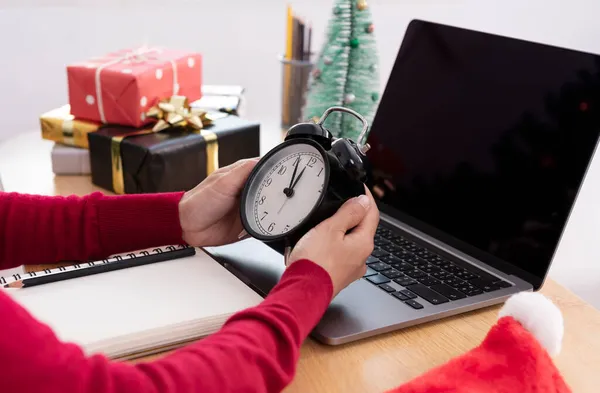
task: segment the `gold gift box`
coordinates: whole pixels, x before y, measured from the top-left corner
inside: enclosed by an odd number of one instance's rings
[[[97,131],[101,124],[91,121],[76,119],[70,113],[70,105],[67,104],[59,108],[50,111],[41,115],[40,120],[41,124],[42,138],[67,145],[76,146],[88,149],[88,141],[87,134],[91,132]]]

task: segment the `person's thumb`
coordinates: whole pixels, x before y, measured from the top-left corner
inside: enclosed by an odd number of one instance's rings
[[[355,227],[362,221],[366,214],[370,204],[369,198],[365,195],[361,195],[361,196],[353,198],[345,202],[335,214],[331,218],[331,224],[334,229],[343,233],[344,234],[349,230]]]
[[[246,181],[252,170],[258,161],[254,159],[244,159],[232,164],[232,168],[228,172],[224,172],[217,181],[217,191],[222,194],[229,197],[238,196],[242,191]]]

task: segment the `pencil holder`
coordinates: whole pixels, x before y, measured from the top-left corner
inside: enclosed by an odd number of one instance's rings
[[[310,74],[314,63],[310,60],[291,60],[280,56],[280,61],[282,65],[282,99],[281,110],[282,108],[281,126],[284,130],[298,123],[303,121],[303,113]]]

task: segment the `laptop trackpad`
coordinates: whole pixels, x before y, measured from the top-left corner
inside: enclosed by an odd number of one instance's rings
[[[420,313],[365,280],[361,279],[355,282],[345,289],[334,299],[323,317],[313,332],[313,336],[320,341],[330,344],[337,344],[349,341],[351,337],[373,331],[408,320],[419,317]],[[261,242],[254,239],[247,239],[227,246],[206,248],[207,252],[245,283],[262,296],[266,296],[279,280],[285,269],[282,255]]]
[[[245,283],[262,296],[266,296],[277,283],[285,270],[284,259],[282,255],[258,240],[250,238],[229,245],[218,247],[208,247],[204,249],[212,256]]]
[[[393,327],[405,322],[418,319],[422,314],[364,279],[360,279],[341,291],[333,301],[312,333],[315,338],[324,343],[334,345],[341,344],[372,335],[376,332],[381,333],[394,330]]]

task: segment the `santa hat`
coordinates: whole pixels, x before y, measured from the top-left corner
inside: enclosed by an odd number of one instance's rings
[[[563,333],[563,319],[560,311],[550,300],[538,293],[526,292],[511,296],[500,311],[498,320],[478,347],[442,365],[389,392],[393,393],[509,393],[567,393],[571,391],[555,366],[551,358],[560,352]]]

